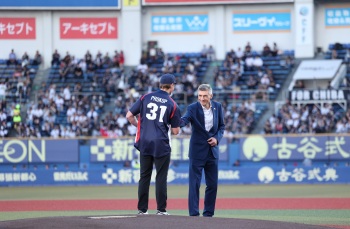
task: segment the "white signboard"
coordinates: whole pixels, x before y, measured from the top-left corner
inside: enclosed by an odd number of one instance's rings
[[[307,61],[302,61],[293,77],[294,80],[303,80],[322,79],[333,79],[333,78],[336,74],[342,63],[342,60],[309,60]]]

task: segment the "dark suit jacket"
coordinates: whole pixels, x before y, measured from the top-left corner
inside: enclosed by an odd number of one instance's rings
[[[223,136],[224,130],[225,129],[222,105],[219,102],[211,101],[212,108],[213,114],[213,126],[208,133],[205,128],[205,125],[203,108],[199,102],[194,103],[188,106],[186,114],[181,118],[181,127],[185,126],[189,123],[191,123],[192,133],[190,141],[189,152],[189,158],[198,159],[205,159],[207,156],[210,149],[212,153],[215,158],[219,158],[219,146],[212,147],[208,144],[207,140],[211,137],[217,138],[218,144]]]

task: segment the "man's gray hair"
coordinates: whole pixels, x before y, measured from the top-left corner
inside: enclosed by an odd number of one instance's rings
[[[201,84],[198,88],[199,91],[208,91],[211,96],[212,94],[212,89],[210,85],[208,84]]]

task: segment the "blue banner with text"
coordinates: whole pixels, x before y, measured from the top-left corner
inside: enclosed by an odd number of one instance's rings
[[[234,13],[232,16],[233,28],[232,26],[233,31],[286,31],[291,29],[291,19],[290,12],[276,12],[274,13],[244,13],[246,14],[238,13]]]

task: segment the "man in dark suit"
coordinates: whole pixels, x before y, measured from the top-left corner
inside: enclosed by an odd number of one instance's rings
[[[181,119],[181,128],[191,122],[192,132],[189,149],[189,194],[188,198],[189,214],[191,216],[199,216],[199,193],[203,168],[205,173],[206,187],[204,205],[203,216],[208,217],[212,217],[214,214],[217,192],[218,182],[218,169],[219,149],[218,145],[223,135],[225,127],[222,106],[220,103],[211,100],[213,96],[212,89],[209,84],[203,84],[198,87],[198,101],[188,106],[186,114]]]

